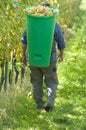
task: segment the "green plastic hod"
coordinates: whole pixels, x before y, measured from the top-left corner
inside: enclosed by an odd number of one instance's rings
[[[50,16],[37,16],[29,14],[25,12],[26,14],[26,23],[27,39],[28,55],[28,62],[30,66],[41,67],[48,67],[50,62],[50,57],[52,48],[54,33],[56,19],[57,13],[54,14]],[[32,7],[27,7],[30,8]]]

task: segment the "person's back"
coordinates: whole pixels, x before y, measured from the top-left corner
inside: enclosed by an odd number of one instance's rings
[[[54,36],[53,41],[51,54],[50,61],[50,63],[53,63],[57,62],[57,46],[59,50],[61,50],[65,48],[65,44],[63,36],[60,25],[57,23],[56,23],[54,32]],[[26,29],[25,29],[21,40],[23,44],[27,45],[27,40]]]

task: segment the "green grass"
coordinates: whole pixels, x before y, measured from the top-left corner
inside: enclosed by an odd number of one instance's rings
[[[21,87],[19,87],[19,84],[12,89],[6,92],[6,93],[2,92],[0,95],[0,130],[85,130],[86,128],[86,35],[86,16],[86,12],[84,11],[80,13],[80,16],[77,16],[75,23],[74,23],[72,28],[74,33],[69,39],[67,43],[65,51],[64,62],[62,63],[57,63],[58,68],[59,84],[59,89],[58,89],[56,98],[55,102],[55,106],[52,112],[46,113],[45,111],[41,111],[41,112],[37,111],[36,108],[32,95],[27,94],[31,91],[31,85],[27,82],[27,78]]]

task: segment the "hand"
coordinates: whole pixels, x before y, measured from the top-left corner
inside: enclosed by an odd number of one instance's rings
[[[63,60],[63,56],[61,55],[60,54],[57,58],[59,62],[62,62]]]
[[[26,55],[23,55],[22,58],[22,62],[24,66],[27,66],[27,60]]]

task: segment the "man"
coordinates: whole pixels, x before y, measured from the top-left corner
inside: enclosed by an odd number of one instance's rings
[[[33,94],[35,102],[37,106],[37,109],[42,110],[40,109],[45,109],[48,113],[51,109],[52,110],[53,107],[56,94],[56,91],[58,84],[57,72],[56,65],[57,59],[56,48],[56,44],[58,48],[60,53],[58,57],[58,61],[63,61],[63,56],[65,45],[65,44],[62,32],[60,27],[59,24],[56,23],[54,33],[54,39],[52,49],[50,60],[50,65],[48,67],[42,68],[44,67],[39,67],[29,66],[30,68],[31,73],[30,74],[30,80],[33,86]],[[26,53],[27,45],[27,41],[26,30],[25,30],[22,37],[22,61],[25,66],[27,65]],[[43,80],[45,81],[47,92],[47,103],[45,104],[44,105],[43,96]],[[42,2],[41,5],[44,6],[50,6],[50,4],[46,2]]]

